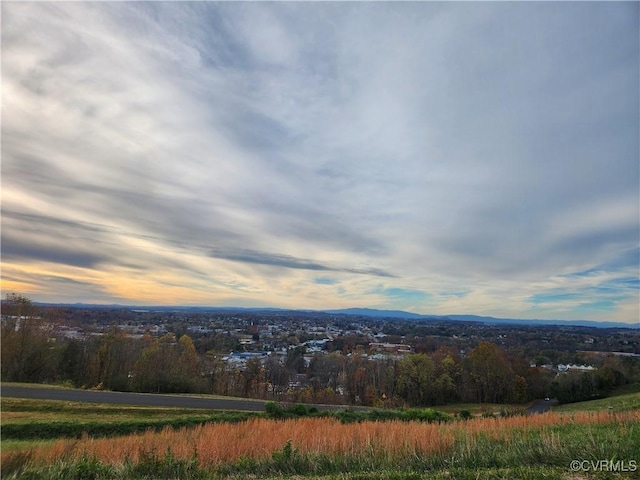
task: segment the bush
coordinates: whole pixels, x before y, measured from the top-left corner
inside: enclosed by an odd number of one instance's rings
[[[446,422],[451,420],[451,416],[445,413],[440,411],[428,408],[426,409],[411,409],[404,412],[404,420],[414,421],[418,421],[430,423],[437,422]]]
[[[296,404],[288,408],[286,411],[290,415],[299,417],[302,416],[307,416],[309,413],[307,409],[304,405],[300,404]]]
[[[330,416],[334,416],[342,423],[348,423],[361,422],[365,420],[366,414],[352,410],[343,410],[335,412],[331,412]]]
[[[391,410],[377,410],[379,409],[370,411],[367,415],[367,420],[376,421],[385,421],[394,420],[398,418],[398,412]]]
[[[284,410],[281,405],[275,402],[266,402],[265,407],[266,415],[270,418],[284,418]]]
[[[267,417],[276,419],[285,418],[291,418],[304,417],[317,414],[318,412],[317,408],[313,407],[309,408],[302,404],[296,404],[284,409],[280,404],[273,402],[267,402],[265,405],[265,409]]]
[[[464,409],[459,412],[459,417],[464,420],[467,420],[472,418],[472,415],[470,411],[465,409]]]

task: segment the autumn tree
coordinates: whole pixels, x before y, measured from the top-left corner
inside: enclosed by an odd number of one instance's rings
[[[141,352],[134,366],[133,372],[135,388],[139,391],[160,393],[170,391],[170,372],[171,366],[176,362],[175,347],[175,336],[172,334],[168,334],[158,339],[152,339]]]
[[[289,383],[292,373],[292,371],[286,368],[274,354],[273,356],[268,357],[264,365],[265,371],[265,380],[270,385],[270,389],[274,397],[277,397],[284,394]]]
[[[527,399],[540,399],[549,396],[549,387],[556,373],[543,368],[535,367],[530,369],[529,375],[527,377]]]
[[[71,339],[63,349],[58,367],[58,373],[61,379],[71,381],[77,387],[84,386],[91,382],[88,369],[91,359],[91,352],[87,341],[81,340]]]
[[[367,404],[375,405],[393,396],[395,392],[396,368],[396,359],[387,358],[386,359],[368,362],[367,369]]]
[[[435,370],[432,359],[427,354],[414,354],[406,356],[398,362],[397,385],[397,394],[408,403],[413,406],[420,406],[433,405],[435,398],[433,387]]]
[[[39,382],[45,380],[52,375],[52,367],[57,364],[57,360],[51,357],[56,353],[49,343],[52,334],[53,326],[49,320],[43,316],[39,308],[27,297],[13,293],[7,295],[2,304],[1,343],[1,373],[4,381],[28,382]]]
[[[628,382],[628,378],[625,374],[625,369],[622,358],[612,355],[610,355],[604,359],[603,363],[598,370],[596,376],[597,386],[598,390],[604,393],[607,393],[616,387],[623,385]]]
[[[129,390],[130,376],[139,353],[136,342],[129,338],[125,332],[118,328],[114,327],[102,336],[98,341],[89,366],[91,383],[105,389],[122,390]]]
[[[560,403],[566,403],[589,400],[598,394],[596,387],[597,382],[595,372],[574,373],[572,372],[559,375],[550,385],[550,395],[559,400]]]
[[[513,388],[517,387],[522,390],[524,378],[517,379],[503,351],[495,344],[488,342],[482,342],[464,359],[464,367],[465,379],[468,385],[472,401],[484,403],[502,403],[510,401],[514,398]],[[523,388],[526,392],[526,381]]]
[[[351,404],[364,403],[365,396],[367,389],[367,361],[361,354],[353,354],[345,360],[344,378],[345,394],[346,394]]]
[[[160,369],[161,365],[158,364],[161,354],[158,340],[153,338],[149,335],[141,352],[133,368],[133,383],[136,391],[147,392],[160,392]]]
[[[208,352],[201,360],[202,362],[202,368],[209,385],[208,391],[216,394],[229,395],[229,375],[227,366],[223,360],[212,352]]]
[[[242,381],[242,394],[244,397],[248,397],[253,393],[258,391],[260,383],[264,381],[264,369],[262,368],[261,361],[257,358],[250,358],[247,362],[246,367],[241,371]]]
[[[286,358],[285,363],[286,367],[296,373],[304,373],[305,367],[304,355],[306,352],[306,348],[303,346],[297,346],[299,347],[290,348],[288,349]]]
[[[311,384],[315,394],[327,388],[331,388],[334,392],[338,390],[340,379],[345,368],[346,357],[337,352],[333,352],[327,355],[315,355],[312,359],[309,366],[309,371],[311,378]]]
[[[179,338],[177,346],[177,361],[172,370],[173,376],[182,380],[188,390],[194,391],[199,389],[198,385],[200,377],[200,361],[196,350],[192,340],[186,333]]]
[[[158,339],[148,338],[144,340],[145,346],[142,350],[133,368],[135,388],[140,391],[173,393],[201,391],[205,389],[205,381],[201,376],[200,361],[191,338],[187,335],[182,335],[177,341],[174,334],[170,333]]]
[[[436,404],[445,404],[458,400],[459,391],[459,384],[461,376],[461,360],[456,348],[452,347],[441,346],[437,351],[432,354],[432,358],[435,366],[435,380],[434,384]]]

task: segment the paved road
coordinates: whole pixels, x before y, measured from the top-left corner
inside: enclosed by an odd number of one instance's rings
[[[552,406],[558,404],[557,400],[537,400],[525,411],[529,414],[543,413],[550,410]]]
[[[0,396],[5,397],[71,401],[97,403],[102,403],[126,405],[155,406],[169,407],[235,410],[264,411],[264,402],[229,399],[209,398],[159,394],[146,394],[123,392],[79,390],[75,389],[65,389],[9,386],[0,386]]]

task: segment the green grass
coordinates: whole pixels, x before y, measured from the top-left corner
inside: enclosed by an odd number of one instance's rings
[[[454,418],[450,415],[441,411],[428,408],[420,409],[416,408],[408,409],[380,409],[356,410],[350,409],[342,410],[318,411],[315,407],[311,407],[301,404],[296,404],[285,408],[280,404],[273,402],[267,402],[265,405],[265,413],[268,418],[277,419],[308,417],[334,418],[344,423],[349,423],[369,421],[390,421],[394,420],[407,421],[417,421],[430,423],[437,422],[448,422]]]
[[[457,403],[437,407],[437,409],[450,414],[457,414],[461,411],[465,410],[469,412],[473,415],[479,415],[493,413],[498,413],[506,411],[513,412],[521,411],[522,412],[531,405],[531,403],[523,404],[495,404],[473,403]]]
[[[294,445],[285,445],[268,459],[259,461],[245,459],[213,469],[203,469],[197,465],[197,451],[191,459],[176,459],[170,452],[146,452],[138,463],[128,462],[123,465],[107,465],[90,458],[72,459],[62,458],[53,465],[43,466],[31,464],[30,451],[62,437],[78,437],[84,432],[90,435],[121,435],[151,429],[191,426],[210,421],[240,421],[251,416],[265,415],[260,413],[204,411],[200,409],[128,406],[44,400],[1,398],[2,442],[2,478],[40,479],[185,478],[299,480],[303,479],[332,480],[469,479],[574,480],[636,478],[639,472],[622,474],[611,472],[573,473],[569,466],[572,460],[597,460],[604,459],[635,460],[640,470],[640,423],[630,421],[605,425],[560,425],[527,432],[515,432],[511,439],[498,441],[482,436],[471,445],[462,434],[450,451],[428,457],[412,456],[399,464],[381,456],[366,455],[359,457],[299,454]],[[603,399],[559,406],[554,410],[567,412],[607,410],[610,405],[617,411],[640,408],[640,393],[636,392]],[[471,404],[460,404],[442,408],[451,413],[467,410],[475,414],[501,411],[515,406]],[[371,412],[341,412],[348,422],[364,420]],[[383,421],[395,411],[372,411]],[[291,410],[302,410],[298,405]]]
[[[35,388],[58,389],[75,389],[72,385],[68,383],[54,384],[43,384],[31,383],[9,382],[1,382],[0,387],[8,386],[30,388]]]
[[[42,384],[30,383],[8,382],[0,382],[0,387],[9,386],[29,388],[61,389],[68,390],[94,390],[92,389],[76,388],[69,382],[65,382],[58,384]],[[210,394],[175,393],[170,394],[162,394],[160,395],[180,396],[192,398],[222,399],[227,400],[239,400],[246,402],[265,403],[265,400],[242,397],[229,396]]]
[[[55,443],[57,439],[42,440],[34,439],[28,440],[3,440],[1,443],[1,450],[4,452],[22,451],[40,447],[49,445]]]
[[[223,477],[227,480],[283,480],[287,479],[294,480],[350,480],[517,480],[584,480],[592,478],[600,480],[620,479],[620,476],[601,474],[592,477],[576,475],[566,468],[517,466],[506,468],[468,469],[462,468],[454,468],[428,472],[410,472],[399,469],[389,469],[375,472],[357,473],[339,473],[331,475],[316,475],[300,477],[296,475],[286,476],[275,475],[266,477],[257,475],[247,474]]]
[[[24,399],[14,398],[0,398],[1,417],[4,425],[5,420],[13,423],[34,421],[87,421],[100,420],[109,417],[115,420],[137,420],[164,419],[188,415],[205,417],[210,415],[211,410],[196,408],[163,407],[151,406],[136,406],[78,402],[58,400]]]
[[[555,406],[553,410],[559,412],[594,411],[609,410],[611,406],[614,411],[619,411],[636,409],[640,409],[640,393],[628,393],[626,394],[620,395],[594,400],[566,404]]]
[[[449,415],[432,409],[386,410],[375,409],[364,411],[344,410],[319,412],[313,408],[297,405],[286,408],[272,402],[267,403],[267,413],[255,412],[227,411],[182,408],[130,406],[49,400],[0,398],[1,425],[0,435],[3,448],[6,440],[40,440],[60,438],[78,438],[83,435],[98,436],[114,436],[154,430],[158,431],[166,427],[176,428],[189,427],[211,422],[236,422],[262,416],[273,418],[292,418],[306,416],[334,417],[345,423],[365,421],[369,420],[382,421],[394,420],[435,422],[452,420]]]
[[[261,415],[256,412],[234,412],[179,408],[127,406],[46,400],[0,398],[2,448],[5,449],[5,440],[37,440],[74,437],[79,437],[85,434],[95,436],[108,436],[123,435],[150,430],[160,430],[166,427],[180,428],[211,422],[237,422]]]

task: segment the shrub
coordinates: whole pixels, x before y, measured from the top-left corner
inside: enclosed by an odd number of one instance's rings
[[[427,408],[428,409],[411,409],[404,412],[403,420],[409,420],[425,422],[429,423],[438,422],[446,422],[452,419],[448,414],[440,411]]]
[[[341,410],[343,411],[332,412],[332,416],[334,416],[342,423],[348,423],[361,422],[365,420],[365,414],[352,410]]]
[[[307,416],[309,412],[305,406],[301,404],[297,404],[290,407],[286,410],[287,413],[293,416],[304,417],[302,416]]]
[[[275,402],[269,402],[265,403],[265,412],[269,418],[284,418],[284,410],[281,405]]]
[[[465,409],[464,409],[459,412],[459,417],[464,420],[467,420],[472,418],[472,415],[470,411]]]
[[[267,402],[265,405],[265,409],[267,417],[276,419],[285,418],[291,418],[304,417],[317,414],[319,413],[316,407],[307,408],[304,404],[298,404],[292,405],[285,409],[280,404],[273,402]]]

